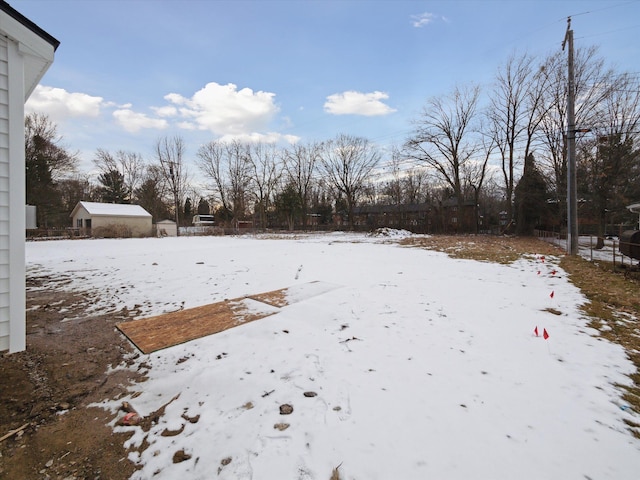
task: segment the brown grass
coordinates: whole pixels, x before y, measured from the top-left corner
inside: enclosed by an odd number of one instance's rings
[[[633,385],[621,386],[624,392],[623,399],[636,413],[640,412],[640,330],[638,323],[640,316],[640,283],[636,278],[626,275],[623,270],[613,268],[612,264],[605,262],[590,262],[579,257],[564,256],[561,261],[560,266],[569,273],[571,282],[578,287],[589,300],[581,309],[590,317],[590,326],[600,331],[601,336],[624,347],[627,354],[636,367],[636,372],[630,375]],[[640,424],[628,423],[635,436],[640,439]]]
[[[559,255],[563,252],[553,245],[534,238],[520,238],[499,236],[477,235],[463,235],[457,236],[443,235],[441,236],[415,237],[404,238],[400,243],[409,246],[414,246],[443,252],[454,258],[468,259],[506,264],[513,262],[525,254]]]
[[[640,317],[640,282],[637,277],[619,269],[614,269],[611,263],[603,262],[591,262],[580,257],[565,255],[564,250],[536,238],[500,237],[474,235],[470,236],[436,236],[408,238],[401,241],[403,245],[418,247],[447,253],[450,257],[508,264],[525,255],[537,254],[560,257],[560,266],[569,276],[569,280],[582,291],[589,301],[580,307],[589,318],[591,327],[598,330],[602,337],[623,346],[637,370],[630,377],[633,383],[628,386],[618,386],[622,389],[624,400],[636,413],[640,413],[640,329],[637,324]],[[640,439],[640,425],[627,422],[634,435]]]

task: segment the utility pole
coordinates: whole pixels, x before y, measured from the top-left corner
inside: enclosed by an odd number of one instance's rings
[[[576,134],[575,117],[575,92],[574,59],[573,32],[571,28],[571,17],[568,17],[567,30],[562,44],[563,52],[568,45],[568,85],[567,108],[567,201],[567,224],[568,228],[567,245],[567,253],[571,255],[578,255],[578,227],[577,204],[577,180],[576,176],[575,139]]]

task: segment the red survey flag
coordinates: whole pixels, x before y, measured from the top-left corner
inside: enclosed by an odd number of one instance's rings
[[[551,275],[555,275],[557,272],[555,269],[551,271]]]
[[[536,326],[534,330],[534,333],[536,337],[539,336],[538,327]]]
[[[543,328],[543,337],[546,341],[549,337],[549,335],[545,328],[544,330]]]
[[[553,290],[550,294],[550,298],[554,298],[554,292]]]
[[[539,270],[538,269],[537,274],[540,275],[541,271]]]

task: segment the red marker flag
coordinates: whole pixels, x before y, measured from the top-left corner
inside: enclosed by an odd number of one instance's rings
[[[554,298],[554,291],[552,291],[550,295],[550,298]]]
[[[546,341],[549,337],[549,335],[545,328],[544,330],[543,328],[543,337]]]
[[[536,326],[534,330],[534,333],[536,337],[539,336],[538,327]]]
[[[555,269],[551,271],[551,275],[555,275],[557,272]]]
[[[538,269],[537,274],[540,275],[541,273],[540,269],[539,271]]]

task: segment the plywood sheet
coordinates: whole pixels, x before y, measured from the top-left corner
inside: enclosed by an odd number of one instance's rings
[[[117,327],[139,349],[146,354],[219,332],[243,324],[270,316],[288,305],[327,292],[338,286],[322,282],[311,282],[296,286],[202,306],[178,311],[152,317],[119,323]]]

